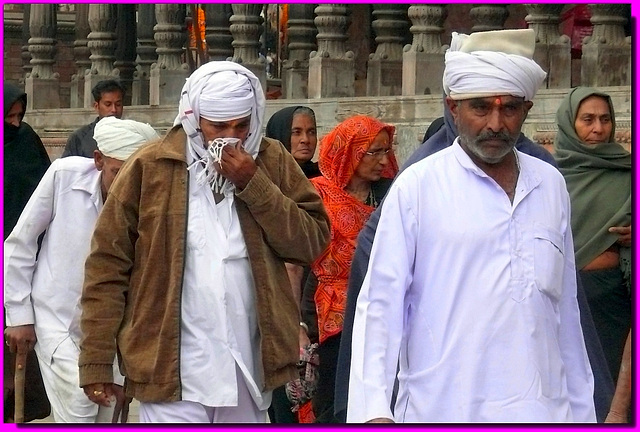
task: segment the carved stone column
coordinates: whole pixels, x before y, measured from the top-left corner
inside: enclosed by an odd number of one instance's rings
[[[287,26],[288,46],[288,58],[283,61],[282,70],[282,92],[285,99],[308,98],[309,56],[311,52],[317,48],[316,41],[317,30],[314,24],[314,13],[315,5],[311,4],[289,4],[289,10]]]
[[[318,29],[317,40],[319,49],[310,53],[308,86],[309,90],[309,98],[338,97],[353,97],[355,93],[354,85],[355,81],[355,57],[353,51],[346,51],[347,29],[349,24],[348,9],[345,4],[322,4],[315,8],[316,17],[313,21]]]
[[[263,31],[263,20],[260,14],[263,8],[263,4],[232,4],[233,15],[230,18],[230,30],[233,37],[232,47],[234,48],[234,53],[232,61],[241,64],[254,73],[259,80],[266,93],[266,60],[259,57],[260,41],[260,37]]]
[[[528,14],[525,19],[529,27],[535,30],[536,38],[536,46],[533,59],[547,72],[546,88],[571,88],[571,51],[570,38],[560,33],[559,28],[560,14],[564,6],[563,4],[525,4]]]
[[[150,105],[178,104],[180,94],[186,78],[189,76],[190,72],[187,64],[182,61],[183,48],[187,38],[185,23],[186,10],[184,4],[156,4],[155,11],[157,23],[154,28],[154,37],[157,47],[158,61],[151,66],[150,79]]]
[[[32,67],[30,63],[31,59],[31,55],[28,49],[29,44],[28,41],[30,37],[30,31],[29,27],[30,23],[30,4],[23,4],[23,11],[22,34],[22,43],[21,50],[22,68],[25,76],[31,72]]]
[[[470,15],[474,24],[471,30],[472,32],[476,32],[496,30],[503,30],[505,22],[509,15],[508,9],[506,4],[479,4],[473,6],[470,10]]]
[[[231,4],[216,4],[208,3],[204,5],[206,21],[205,36],[210,61],[211,60],[229,60],[233,55],[233,46],[232,48],[233,37],[230,31],[230,19],[233,14]]]
[[[117,4],[117,21],[116,28],[117,42],[115,54],[116,59],[113,67],[119,71],[120,82],[125,89],[123,105],[131,105],[133,76],[136,66],[136,15],[135,4]]]
[[[31,56],[32,71],[25,78],[25,91],[28,95],[27,102],[27,109],[39,109],[60,108],[60,94],[59,74],[53,71],[56,51],[57,4],[31,4],[29,27],[31,37],[28,41],[28,49]]]
[[[444,23],[448,13],[445,4],[414,4],[409,7],[408,15],[412,23],[410,30],[413,35],[412,44],[404,47],[403,60],[402,95],[441,94],[443,90],[442,77],[444,70],[444,56],[447,46],[442,44],[441,36],[444,31]]]
[[[137,63],[136,70],[133,75],[132,94],[132,105],[149,105],[150,81],[150,75],[151,65],[157,61],[156,45],[154,38],[154,27],[156,23],[154,4],[138,4],[137,43],[136,54],[137,52]]]
[[[85,70],[91,67],[90,55],[90,51],[88,47],[88,41],[87,37],[90,31],[88,20],[89,4],[77,4],[75,7],[75,37],[73,50],[76,68],[76,73],[72,75],[71,79],[70,94],[70,108],[80,108],[84,106],[84,84]]]
[[[116,41],[116,12],[117,8],[115,4],[89,4],[88,20],[91,31],[88,36],[88,47],[91,52],[91,67],[85,71],[84,108],[92,108],[94,101],[91,92],[92,88],[100,81],[108,79],[119,79],[119,71],[114,68]]]
[[[585,86],[599,87],[606,86],[618,86],[631,85],[631,37],[625,37],[624,27],[629,16],[629,4],[589,4],[591,11],[591,21],[594,26],[592,36],[583,38],[581,84]]]
[[[373,4],[373,14],[374,19],[372,26],[376,34],[375,40],[377,45],[375,53],[371,54],[369,58],[367,74],[367,96],[373,96],[402,95],[402,66],[403,50],[402,43],[408,26],[407,13],[407,5],[397,4]]]

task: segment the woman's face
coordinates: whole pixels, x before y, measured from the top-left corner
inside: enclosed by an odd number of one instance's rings
[[[300,164],[311,160],[315,153],[317,142],[316,127],[315,120],[310,116],[306,114],[295,114],[292,120],[290,144],[291,142],[291,153],[294,158]]]
[[[608,102],[604,98],[595,95],[587,98],[582,101],[578,109],[574,126],[577,134],[581,141],[588,145],[596,145],[610,141],[612,129],[612,120]]]
[[[361,160],[355,172],[355,175],[365,180],[372,182],[379,180],[384,169],[389,162],[389,152],[392,146],[388,132],[383,129],[378,134],[371,143],[367,152]]]

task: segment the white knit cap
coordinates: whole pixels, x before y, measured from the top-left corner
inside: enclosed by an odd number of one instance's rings
[[[499,95],[510,95],[523,98],[528,101],[532,100],[545,79],[546,74],[533,59],[535,47],[535,33],[533,29],[521,29],[517,30],[505,30],[473,33],[469,35],[452,33],[451,48],[445,53],[445,68],[443,76],[443,85],[445,93],[454,100],[458,100]]]
[[[124,161],[130,157],[135,151],[145,143],[158,138],[158,134],[150,125],[132,120],[125,120],[119,119],[113,116],[109,116],[103,118],[96,124],[93,137],[97,143],[98,150],[105,156]]]

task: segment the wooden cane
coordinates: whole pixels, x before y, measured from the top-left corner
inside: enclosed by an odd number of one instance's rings
[[[14,405],[15,410],[14,413],[14,419],[15,423],[24,423],[24,400],[27,354],[28,353],[19,351],[16,355],[14,383],[14,396],[15,400]]]

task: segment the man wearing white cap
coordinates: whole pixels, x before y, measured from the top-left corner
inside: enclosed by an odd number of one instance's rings
[[[92,252],[86,262],[81,324],[84,336],[80,358],[80,382],[90,399],[103,405],[113,385],[111,367],[117,346],[105,342],[105,335],[116,337],[124,374],[126,395],[140,400],[140,422],[203,423],[232,422],[266,422],[272,390],[297,377],[299,310],[289,286],[285,261],[305,266],[324,250],[329,239],[329,222],[320,198],[296,162],[279,142],[261,137],[266,98],[256,76],[238,63],[213,61],[201,66],[188,78],[181,95],[179,113],[173,127],[162,140],[146,147],[130,160],[120,174],[95,228]]]
[[[534,30],[509,30],[468,35],[453,34],[451,47],[445,55],[444,88],[459,134],[453,145],[404,169],[385,198],[367,272],[357,302],[354,322],[347,422],[595,422],[592,374],[584,344],[576,297],[576,277],[570,222],[569,198],[563,178],[553,166],[515,150],[514,146],[535,95],[546,75],[532,59],[535,43]],[[390,406],[395,376],[399,382],[396,405]]]
[[[81,157],[72,157],[56,160],[47,171],[25,207],[15,227],[4,243],[4,303],[6,314],[5,337],[11,352],[23,347],[29,350],[35,349],[55,421],[59,423],[78,422],[109,422],[117,416],[118,404],[107,407],[98,407],[87,399],[79,385],[78,366],[80,336],[80,298],[84,273],[84,261],[89,253],[93,229],[114,178],[126,159],[144,143],[158,137],[151,126],[130,120],[121,120],[114,117],[105,117],[96,124],[94,137],[98,145],[93,160]],[[121,387],[124,380],[112,362],[112,369],[117,377],[116,383]],[[118,403],[122,404],[123,398],[121,389]],[[39,237],[43,234],[41,245],[39,250]]]

